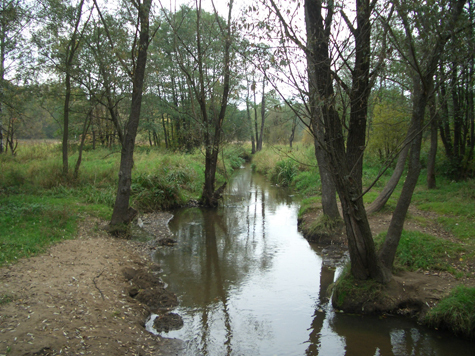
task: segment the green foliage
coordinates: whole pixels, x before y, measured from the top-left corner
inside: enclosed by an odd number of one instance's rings
[[[250,161],[251,159],[249,152],[241,145],[229,145],[224,148],[223,155],[226,161],[226,167],[227,169],[231,168],[233,170],[240,168],[246,161]]]
[[[424,320],[431,326],[437,328],[448,328],[456,334],[471,338],[475,338],[475,288],[472,288],[460,285],[453,289],[448,297],[441,300],[436,307],[429,311]]]
[[[155,175],[145,174],[139,174],[133,178],[131,186],[135,207],[145,212],[162,209],[169,209],[180,205],[185,202],[183,197],[180,193],[179,186],[179,181],[186,180],[186,176],[181,174],[184,172],[172,172],[171,174],[164,176],[160,174]]]
[[[383,161],[387,159],[396,152],[399,146],[404,140],[410,120],[410,110],[406,97],[397,92],[388,90],[383,93],[380,98],[377,99],[372,112],[372,122],[370,128],[370,137],[368,149],[371,154],[376,155]]]
[[[291,185],[298,172],[298,166],[296,162],[292,159],[286,159],[281,161],[277,162],[272,174],[271,179],[273,183],[278,184],[284,187],[287,187]]]

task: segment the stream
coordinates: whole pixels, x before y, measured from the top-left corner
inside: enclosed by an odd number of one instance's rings
[[[341,271],[341,266],[333,267],[326,265],[321,256],[322,247],[308,242],[297,229],[298,201],[285,189],[273,186],[262,177],[247,167],[240,170],[229,183],[222,206],[216,210],[193,208],[176,210],[169,226],[178,242],[177,246],[158,249],[153,258],[163,267],[162,279],[168,284],[168,289],[179,296],[180,306],[172,312],[179,314],[185,322],[181,329],[160,334],[164,337],[182,339],[187,347],[183,354],[192,356],[251,355],[346,355],[350,356],[387,355],[475,355],[473,343],[459,339],[449,334],[431,330],[416,324],[413,320],[397,317],[376,317],[343,314],[333,309],[325,292]]]

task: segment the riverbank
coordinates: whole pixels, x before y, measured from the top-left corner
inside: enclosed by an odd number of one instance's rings
[[[426,316],[458,286],[475,288],[475,261],[465,259],[461,256],[447,256],[451,266],[450,272],[432,268],[418,269],[413,271],[397,266],[392,281],[386,285],[382,285],[375,282],[358,281],[353,279],[347,269],[342,273],[346,276],[338,281],[334,290],[332,301],[334,307],[347,313],[368,314],[383,314],[404,315],[415,319],[420,323],[430,325]],[[346,251],[346,238],[343,227],[335,230],[335,234],[331,237],[328,232],[321,235],[317,234],[314,229],[314,223],[321,213],[319,208],[309,210],[299,218],[299,226],[305,236],[311,241],[332,246],[329,258],[342,255],[342,251]],[[418,218],[406,219],[404,230],[429,233],[438,239],[450,241],[456,241],[452,234],[441,227],[437,222],[437,214],[430,214],[411,207],[410,216]],[[374,237],[387,230],[392,215],[386,212],[370,215],[369,220]],[[459,326],[444,320],[440,326],[452,330],[459,330]],[[459,335],[470,336],[470,331],[458,332]]]
[[[161,305],[149,305],[132,292],[137,280],[157,279],[159,268],[149,257],[156,246],[150,244],[112,238],[100,228],[106,223],[98,219],[88,218],[79,222],[79,231],[76,239],[63,241],[49,248],[46,253],[26,259],[19,260],[16,264],[5,266],[0,269],[0,355],[172,355],[177,355],[181,346],[181,341],[165,339],[151,334],[144,329],[145,319],[158,309],[171,309],[176,298],[158,285],[152,299],[160,300]],[[167,237],[169,214],[159,213],[147,227],[157,238]],[[145,295],[154,291],[141,284],[136,292],[148,291]],[[129,274],[133,271],[142,277],[135,278]]]

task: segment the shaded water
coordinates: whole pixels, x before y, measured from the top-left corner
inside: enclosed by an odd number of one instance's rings
[[[348,315],[335,312],[325,297],[325,291],[338,272],[323,265],[318,246],[309,244],[297,230],[298,205],[284,189],[271,186],[260,176],[245,168],[231,182],[222,208],[215,210],[192,208],[178,210],[169,225],[179,243],[176,247],[157,250],[155,258],[164,268],[164,279],[169,285],[169,289],[180,297],[180,306],[174,311],[184,318],[184,327],[180,330],[163,333],[163,337],[178,338],[186,342],[186,355],[419,355],[474,355],[473,344],[459,340],[447,334],[439,334],[418,326],[412,321],[394,317],[383,318]]]

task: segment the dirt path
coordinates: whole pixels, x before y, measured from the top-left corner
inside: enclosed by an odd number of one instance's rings
[[[46,254],[28,259],[23,259],[13,266],[0,268],[0,297],[2,301],[0,305],[0,355],[177,355],[180,343],[153,335],[146,331],[143,326],[146,318],[150,313],[150,307],[129,296],[131,282],[124,275],[124,271],[144,271],[151,274],[158,267],[150,261],[149,245],[114,239],[99,229],[100,221],[90,220],[81,224],[78,239],[65,241],[52,247]],[[168,227],[163,225],[154,227],[158,234]],[[168,221],[167,215],[162,215],[162,223]]]

